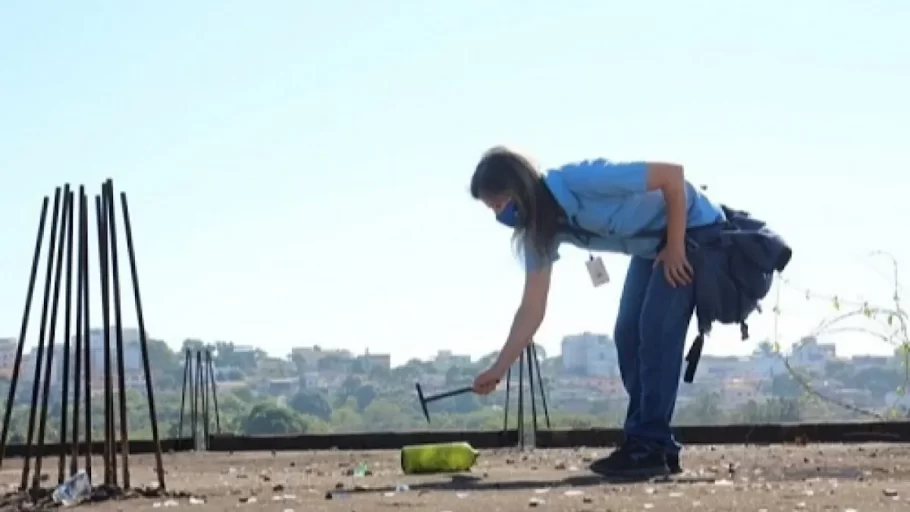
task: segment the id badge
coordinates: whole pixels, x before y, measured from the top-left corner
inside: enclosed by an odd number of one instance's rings
[[[609,276],[601,257],[594,258],[593,255],[586,263],[587,269],[594,287],[599,287],[609,282]]]

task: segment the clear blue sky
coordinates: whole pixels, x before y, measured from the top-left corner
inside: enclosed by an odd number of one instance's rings
[[[291,346],[316,344],[393,353],[395,362],[447,348],[479,355],[501,347],[521,291],[522,269],[510,252],[509,235],[466,190],[478,155],[491,144],[506,143],[528,149],[545,167],[585,158],[670,160],[684,164],[692,181],[708,184],[713,197],[766,218],[795,245],[796,255],[786,275],[822,293],[887,299],[886,266],[864,256],[881,248],[910,263],[906,231],[910,101],[910,3],[893,0],[805,0],[798,2],[641,1],[401,2],[333,1],[240,2],[226,0],[185,2],[4,3],[0,16],[0,337],[17,335],[41,196],[65,181],[95,184],[109,176],[130,196],[148,329],[176,346],[185,337],[234,340],[284,355]],[[565,248],[554,278],[551,307],[538,340],[555,351],[562,335],[587,330],[611,333],[625,264],[619,255],[605,258],[615,282],[595,291],[588,281],[582,252]],[[809,331],[831,308],[785,291],[780,333],[790,339]],[[738,354],[751,351],[732,328],[718,330],[707,351]],[[845,353],[876,349],[869,339],[845,339],[838,344]],[[770,314],[752,321],[755,340],[771,335]],[[34,308],[30,343],[36,342],[39,307]]]

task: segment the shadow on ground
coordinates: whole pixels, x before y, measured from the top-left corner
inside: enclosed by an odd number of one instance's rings
[[[466,475],[456,475],[445,481],[415,483],[408,486],[408,491],[475,491],[530,490],[549,487],[588,487],[609,484],[629,484],[647,482],[656,483],[713,482],[713,478],[706,479],[702,478],[695,479],[689,478],[611,478],[595,475],[587,475],[573,476],[561,479],[543,480],[517,480],[504,482],[500,481],[494,482],[486,481],[481,477]],[[399,490],[394,486],[362,487],[358,486],[353,489],[339,489],[328,492],[331,494],[366,494],[394,492]]]
[[[596,475],[580,475],[567,477],[562,479],[537,480],[488,481],[481,477],[469,475],[453,475],[447,480],[415,483],[408,486],[409,491],[423,492],[434,491],[471,491],[475,492],[513,490],[530,490],[549,487],[589,487],[607,484],[630,484],[641,483],[662,484],[666,483],[685,484],[714,483],[725,478],[719,477],[685,474],[672,477],[644,478],[612,478]],[[762,480],[767,482],[798,481],[816,478],[863,479],[863,471],[852,467],[826,467],[828,468],[784,469],[768,475]],[[396,486],[380,486],[374,487],[358,486],[352,489],[338,489],[330,491],[326,494],[370,494],[400,491]],[[732,475],[728,475],[730,479],[737,479]]]

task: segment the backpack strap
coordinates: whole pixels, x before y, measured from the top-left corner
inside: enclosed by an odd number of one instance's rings
[[[685,358],[686,363],[686,368],[684,374],[684,382],[688,383],[692,383],[704,346],[705,338],[708,334],[700,328],[698,334],[694,340]],[[744,320],[740,322],[741,337],[744,341],[749,339],[749,331],[747,322]]]
[[[575,215],[573,215],[567,219],[567,222],[560,222],[559,229],[564,232],[574,236],[583,242],[584,245],[589,245],[591,239],[596,237],[601,236],[589,230],[582,228],[578,222]]]
[[[695,372],[697,368],[704,346],[705,333],[700,330],[699,334],[695,338],[685,358],[686,363],[687,363],[684,375],[684,382],[689,383],[693,382]]]
[[[560,227],[563,231],[574,235],[578,237],[586,243],[589,243],[591,238],[601,237],[603,236],[581,227],[577,220],[577,216],[573,215],[568,218],[568,222],[563,223]],[[641,230],[627,238],[650,238],[663,239],[666,235],[666,228]]]

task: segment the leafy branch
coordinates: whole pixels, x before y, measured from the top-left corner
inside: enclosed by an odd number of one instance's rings
[[[899,267],[897,260],[891,254],[879,251],[871,256],[884,256],[890,260],[892,268],[891,280],[893,289],[891,303],[883,306],[873,305],[867,301],[859,302],[845,301],[837,296],[820,296],[805,289],[806,298],[823,298],[829,300],[836,312],[834,315],[821,321],[818,326],[809,333],[809,337],[845,333],[861,334],[887,343],[895,347],[894,354],[900,355],[903,372],[903,382],[896,389],[896,398],[884,412],[873,411],[854,405],[822,392],[812,385],[811,378],[800,371],[792,364],[790,357],[784,354],[781,348],[778,325],[781,312],[780,301],[780,285],[777,289],[774,313],[774,334],[773,353],[780,358],[790,376],[802,389],[810,397],[860,415],[881,420],[899,415],[898,401],[903,397],[910,382],[910,320],[902,304]],[[853,320],[861,320],[864,325],[846,325]]]

